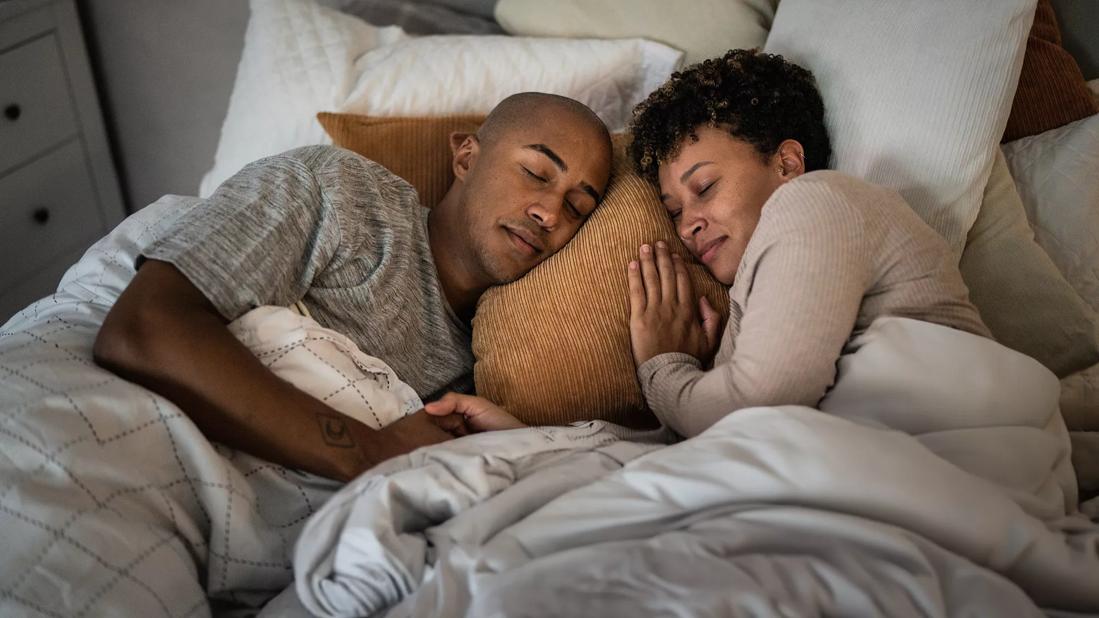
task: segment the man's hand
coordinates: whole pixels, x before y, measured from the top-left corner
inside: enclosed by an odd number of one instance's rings
[[[708,363],[717,345],[721,318],[704,297],[696,298],[683,260],[677,255],[671,255],[663,241],[656,243],[655,251],[650,245],[642,245],[639,251],[639,260],[630,262],[628,270],[631,343],[636,366],[660,354],[674,352],[686,353]]]
[[[425,413],[439,419],[462,419],[469,432],[480,432],[528,427],[505,410],[486,399],[479,397],[454,393],[448,393],[440,399],[425,406]]]
[[[360,469],[348,476],[352,477],[389,458],[407,453],[421,447],[440,443],[469,433],[463,418],[459,415],[447,416],[434,416],[420,410],[378,430],[371,430],[364,425],[353,424],[354,440],[362,456],[363,464]]]

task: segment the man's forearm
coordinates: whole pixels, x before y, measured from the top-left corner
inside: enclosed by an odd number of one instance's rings
[[[280,464],[335,478],[348,479],[375,462],[371,453],[378,449],[368,442],[378,439],[378,432],[338,412],[273,374],[233,335],[211,304],[173,266],[151,261],[145,264],[108,314],[95,345],[95,361],[120,375],[172,400],[210,439]]]
[[[98,360],[118,374],[168,398],[181,408],[210,439],[279,464],[334,478],[346,479],[373,463],[366,460],[367,445],[361,443],[377,432],[341,414],[273,374],[213,316],[192,316],[156,320],[157,333],[133,333],[141,342],[129,359],[104,357]]]

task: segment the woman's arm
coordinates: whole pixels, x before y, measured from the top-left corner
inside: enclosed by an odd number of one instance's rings
[[[753,240],[755,247],[739,277],[752,277],[732,357],[709,371],[703,371],[700,360],[686,354],[661,354],[639,365],[638,374],[647,402],[661,421],[683,436],[695,436],[732,411],[753,406],[797,404],[815,406],[835,380],[836,362],[852,332],[869,278],[871,256],[867,252],[860,231],[837,217],[816,217],[791,229],[757,230],[767,236]]]

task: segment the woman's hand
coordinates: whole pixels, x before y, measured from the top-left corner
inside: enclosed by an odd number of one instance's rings
[[[465,427],[472,433],[528,427],[525,423],[518,420],[505,410],[484,398],[450,392],[445,395],[437,401],[426,404],[424,410],[430,415],[437,417],[446,417],[453,415],[457,418],[463,418]],[[455,431],[451,431],[457,435],[465,435]]]
[[[657,242],[655,248],[643,244],[639,251],[639,260],[630,262],[628,272],[630,303],[630,331],[634,359],[637,366],[660,354],[674,352],[686,353],[707,363],[716,348],[721,318],[704,297],[696,298],[684,263],[680,256],[671,254],[664,242]]]

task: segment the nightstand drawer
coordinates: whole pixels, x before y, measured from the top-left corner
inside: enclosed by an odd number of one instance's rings
[[[78,127],[57,39],[51,34],[30,41],[0,54],[0,145],[0,175],[20,163],[76,134]]]
[[[79,139],[68,144],[34,162],[0,178],[0,290],[5,290],[33,274],[59,254],[85,248],[103,234],[104,224],[100,219],[93,186]]]

